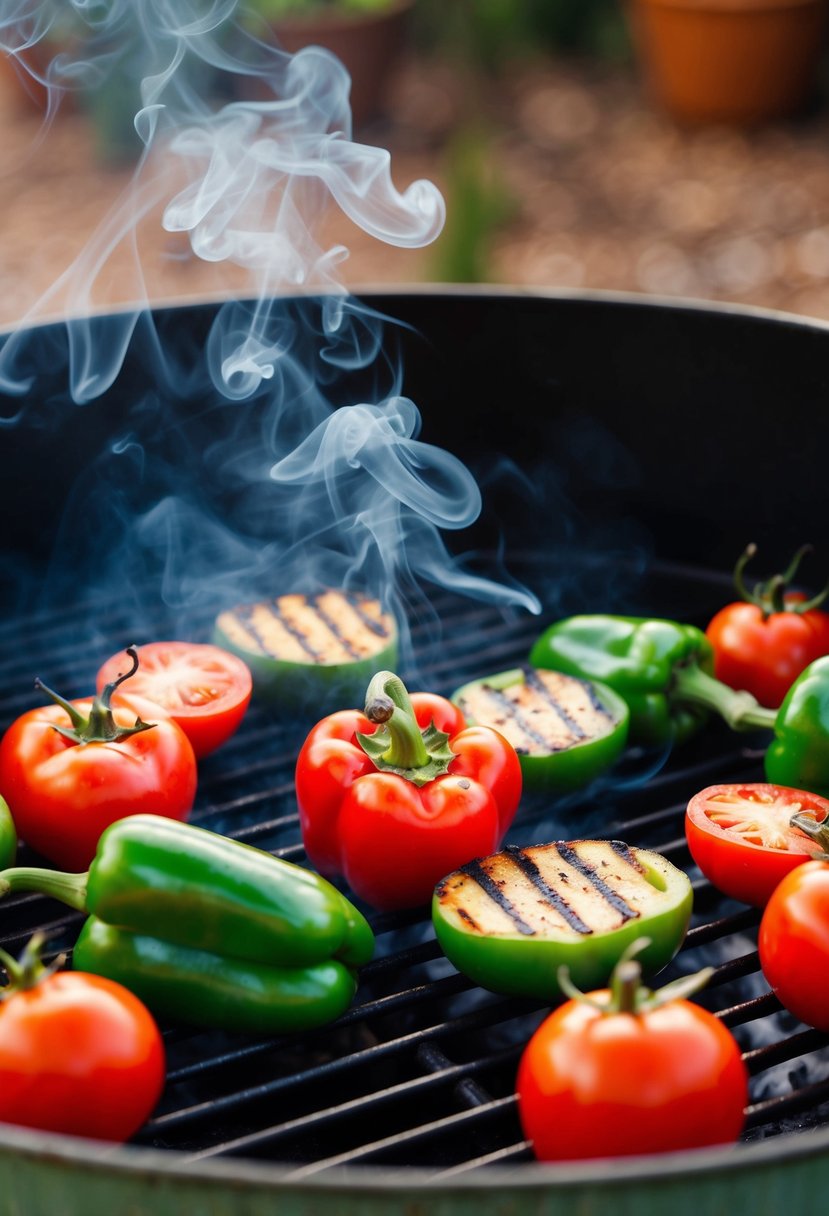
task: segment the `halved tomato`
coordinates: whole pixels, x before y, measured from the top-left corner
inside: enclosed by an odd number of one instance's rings
[[[115,696],[127,705],[133,695],[156,705],[179,725],[187,736],[197,758],[204,757],[222,744],[235,732],[242,720],[251,697],[252,681],[250,670],[241,659],[214,645],[175,641],[160,641],[137,646],[139,666],[136,672]],[[130,666],[130,660],[125,651],[121,651],[106,661],[97,674],[97,688],[99,692]]]
[[[829,800],[803,790],[763,783],[748,784],[726,784],[707,787],[695,795],[688,804],[685,821],[686,836],[691,855],[704,875],[722,892],[745,903],[763,907],[774,889],[791,870],[813,858],[825,855],[819,844],[790,824],[791,817],[799,813],[813,818],[820,824],[829,817]]]

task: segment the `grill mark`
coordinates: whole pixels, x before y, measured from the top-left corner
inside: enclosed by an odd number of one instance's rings
[[[489,698],[498,706],[501,713],[515,722],[527,738],[531,739],[539,746],[548,752],[553,749],[551,742],[532,726],[510,698],[504,692],[484,683],[483,688]],[[554,750],[561,750],[560,747]]]
[[[627,844],[621,841],[615,840],[611,840],[607,842],[612,850],[624,861],[641,873],[646,873],[646,869],[641,863],[638,858]]]
[[[284,628],[286,632],[294,638],[309,657],[316,661],[321,657],[313,647],[303,633],[291,624],[279,611],[276,604],[261,604],[241,605],[234,610],[236,616],[258,643],[262,651],[267,655],[272,654],[272,648],[268,642],[265,631],[256,627],[253,614],[258,611],[260,615],[265,611]]]
[[[586,738],[586,732],[580,722],[570,714],[566,708],[560,703],[550,689],[533,668],[527,666],[524,670],[525,682],[536,692],[540,694],[545,701],[558,715],[575,736],[582,739]]]
[[[519,846],[509,845],[504,850],[511,858],[515,864],[532,883],[542,896],[545,902],[561,914],[572,929],[584,935],[592,934],[593,929],[580,918],[559,892],[549,885],[535,862]]]
[[[365,598],[351,592],[344,592],[343,597],[365,626],[377,636],[384,639],[389,636],[389,632],[386,628],[382,620],[377,620],[364,609]]]
[[[320,605],[321,596],[315,596],[310,601],[306,598],[308,607],[313,609],[335,639],[340,643],[351,658],[358,659],[362,657],[350,640],[340,629],[336,622]]]
[[[459,871],[478,885],[511,919],[520,933],[529,936],[535,936],[536,930],[526,922],[499,886],[484,869],[479,861],[475,860],[461,867]]]
[[[596,891],[622,916],[623,920],[631,920],[639,917],[639,912],[631,908],[619,894],[602,879],[594,869],[580,857],[575,849],[564,843],[559,843],[557,847],[560,855],[565,862],[570,865],[589,881]]]

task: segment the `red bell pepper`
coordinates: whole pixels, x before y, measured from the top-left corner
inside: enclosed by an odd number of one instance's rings
[[[472,859],[497,850],[517,810],[522,783],[519,760],[513,747],[497,731],[481,726],[466,727],[462,712],[451,702],[432,693],[409,694],[398,676],[385,670],[374,675],[367,693],[365,711],[343,710],[326,717],[313,728],[299,754],[296,771],[296,788],[304,846],[310,862],[325,875],[343,875],[356,895],[377,909],[390,910],[427,904],[439,879]]]

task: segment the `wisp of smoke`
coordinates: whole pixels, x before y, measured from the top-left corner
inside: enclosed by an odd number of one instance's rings
[[[130,184],[87,246],[4,343],[0,352],[0,390],[9,398],[36,395],[43,354],[32,336],[41,317],[65,316],[67,392],[51,409],[90,405],[117,385],[139,329],[154,388],[138,392],[119,384],[119,417],[94,469],[98,494],[105,485],[119,525],[97,540],[92,559],[100,585],[125,576],[125,554],[152,554],[167,602],[190,604],[209,595],[226,598],[269,580],[272,594],[306,585],[357,585],[400,607],[422,580],[492,601],[537,610],[535,597],[520,586],[472,574],[449,554],[440,533],[467,527],[480,513],[480,494],[472,476],[454,455],[421,441],[419,409],[402,392],[402,371],[387,352],[390,320],[347,294],[336,277],[348,250],[340,244],[325,248],[320,229],[332,205],[373,238],[392,245],[418,247],[435,239],[444,223],[444,201],[432,183],[417,180],[401,193],[393,183],[388,152],[352,140],[348,74],[334,55],[312,46],[292,56],[254,37],[236,0],[7,0],[0,18],[0,45],[50,91],[48,119],[64,91],[101,89],[114,74],[137,94],[134,124],[142,148]],[[153,214],[203,261],[244,271],[252,290],[218,305],[203,343],[166,342],[147,299],[138,229]],[[98,286],[116,254],[122,266],[125,250],[134,303],[106,316],[98,305]],[[195,401],[200,418],[216,419],[215,443],[201,428],[195,441],[166,408],[172,399]],[[376,395],[368,400],[343,397],[349,374],[375,368]],[[236,508],[225,512],[205,506],[204,482],[225,487]],[[268,100],[241,100],[233,94],[238,81],[253,77],[268,89]],[[64,535],[90,507],[78,488],[67,506]],[[26,408],[10,410],[0,425],[26,425]],[[44,51],[59,30],[66,48],[53,56]]]

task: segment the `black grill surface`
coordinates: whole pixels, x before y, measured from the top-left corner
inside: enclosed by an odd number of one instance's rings
[[[368,914],[378,938],[376,958],[364,968],[354,1005],[337,1023],[312,1033],[278,1038],[250,1038],[165,1025],[169,1070],[162,1102],[135,1142],[179,1151],[192,1160],[224,1156],[277,1162],[298,1180],[344,1164],[424,1167],[437,1178],[495,1164],[532,1161],[517,1118],[513,1087],[522,1047],[548,1010],[539,1003],[487,994],[456,973],[440,953],[426,909],[397,914]],[[752,1078],[744,1141],[752,1141],[822,1124],[829,1116],[829,1038],[795,1022],[771,995],[760,972],[756,950],[757,912],[719,896],[692,866],[682,827],[685,804],[696,790],[720,781],[762,780],[762,739],[738,737],[714,723],[685,749],[665,758],[631,754],[602,785],[562,801],[526,797],[507,840],[523,845],[588,836],[612,837],[657,850],[689,872],[695,887],[695,911],[686,944],[662,979],[714,964],[714,978],[699,999],[732,1029],[744,1052]],[[312,720],[285,722],[254,703],[236,738],[202,763],[193,821],[304,864],[293,789],[293,761]],[[3,726],[37,701],[31,685],[35,674],[68,697],[89,694],[99,664],[122,645],[178,635],[163,606],[149,601],[138,616],[114,606],[101,627],[101,606],[82,603],[4,624],[0,636],[0,692]],[[407,674],[410,686],[448,693],[468,679],[501,671],[524,660],[542,625],[573,610],[601,610],[607,603],[594,600],[589,569],[569,602],[542,556],[522,556],[514,569],[545,601],[541,618],[515,614],[441,592],[432,597],[442,634],[413,632],[413,650],[421,662]],[[704,622],[730,595],[729,579],[703,570],[660,565],[639,574],[616,570],[617,610]],[[0,908],[0,943],[16,954],[36,927],[46,930],[51,952],[70,950],[82,919],[41,896],[10,897]],[[194,619],[189,638],[209,638],[210,621]],[[39,860],[23,849],[21,862]]]

